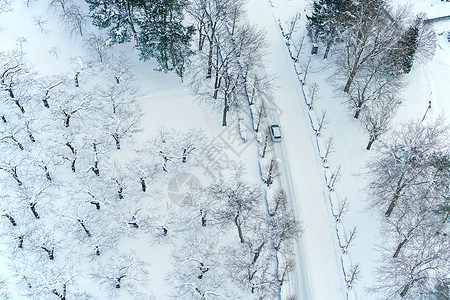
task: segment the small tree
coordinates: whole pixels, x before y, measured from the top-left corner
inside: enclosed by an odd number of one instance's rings
[[[392,95],[386,95],[368,104],[363,111],[363,115],[362,120],[363,124],[369,135],[369,141],[366,147],[366,150],[370,150],[373,143],[383,134],[388,130],[390,122],[395,115],[396,111],[398,107],[398,100]]]

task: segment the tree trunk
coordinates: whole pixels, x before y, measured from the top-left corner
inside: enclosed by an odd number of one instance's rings
[[[351,85],[356,74],[356,69],[354,68],[350,74],[346,84],[343,91],[346,93],[348,93]]]
[[[448,212],[447,213],[442,223],[446,223],[450,216],[450,211]]]
[[[361,108],[363,103],[361,102],[359,102],[356,109],[354,116],[355,119],[358,119],[360,114]]]
[[[40,219],[40,217],[35,207],[37,203],[36,202],[32,202],[31,204],[30,202],[30,208],[32,211],[32,212],[36,219]]]
[[[75,166],[76,160],[76,159],[75,157],[71,164],[72,173],[73,172],[77,171],[76,170]]]
[[[47,180],[51,182],[52,180],[50,173],[48,170],[47,166],[44,166],[44,170],[46,175]]]
[[[265,243],[264,241],[256,250],[255,253],[252,263],[252,264],[256,263],[257,259],[258,259],[262,249]]]
[[[187,150],[185,147],[183,150],[182,158],[182,162],[185,163],[186,163],[187,159]]]
[[[3,216],[4,216],[9,219],[9,220],[13,226],[17,226],[17,224],[14,218],[8,214],[4,214]]]
[[[213,56],[213,40],[211,39],[209,43],[208,60],[208,65],[206,78],[211,78],[212,74],[212,70]]]
[[[142,192],[146,192],[146,185],[145,181],[143,177],[141,177],[140,180],[142,191]]]
[[[202,227],[206,227],[206,213],[201,209],[200,208],[201,218],[201,223]]]
[[[23,238],[24,236],[22,235],[20,236],[18,236],[17,239],[19,239],[18,245],[17,247],[22,249],[23,247]]]
[[[17,172],[17,167],[15,167],[11,169],[11,174],[18,184],[20,186],[22,186],[23,183],[21,181],[18,177]]]
[[[25,150],[24,149],[23,145],[13,136],[10,136],[11,139],[16,143],[17,143],[18,146],[21,151]]]
[[[198,45],[198,50],[201,51],[203,50],[203,46],[205,37],[203,32],[204,24],[202,20],[198,29],[199,36]]]
[[[327,43],[323,59],[327,59],[328,57],[329,52],[331,47],[331,43]]]
[[[33,142],[34,143],[35,141],[36,143],[36,141],[31,131],[28,131],[28,135],[32,143]]]
[[[395,195],[388,208],[388,209],[385,214],[386,217],[390,217],[391,214],[396,205],[396,203],[398,199],[397,195],[396,197]]]
[[[78,71],[74,77],[75,85],[75,87],[79,87],[79,77],[80,71]]]
[[[216,71],[214,87],[214,91],[213,98],[216,99],[217,99],[218,93],[219,88],[221,83],[221,76],[220,78],[219,73],[217,69]]]
[[[269,140],[268,141],[269,137],[269,134],[267,134],[266,133],[265,138],[262,154],[262,158],[264,158],[266,153],[267,148]]]
[[[223,115],[222,126],[227,126],[227,113],[229,109],[227,101],[227,97],[225,96],[224,104]]]
[[[92,169],[96,176],[97,176],[101,175],[99,174],[98,161],[97,146],[94,142],[93,144],[94,152],[94,167],[93,165]]]
[[[95,205],[97,210],[100,210],[100,203],[97,201],[90,201],[90,205],[91,204]]]
[[[79,219],[77,219],[77,220],[82,227],[85,232],[89,238],[90,236],[91,238],[91,233],[87,229],[85,225],[83,220]]]
[[[72,152],[74,154],[76,154],[76,152],[73,146],[68,142],[66,144]]]
[[[245,239],[244,241],[241,225],[239,218],[239,211],[235,217],[235,223],[237,227],[238,231],[239,238],[241,243],[245,243]]]
[[[48,255],[50,260],[54,260],[54,248],[53,246],[51,250],[46,248],[47,247],[43,246],[40,248],[47,252]]]
[[[113,134],[112,135],[115,141],[117,151],[118,150],[120,150],[121,149],[120,140],[119,134],[116,132]]]
[[[49,108],[49,102],[48,104],[49,95],[48,97],[49,91],[50,90],[46,90],[46,92],[44,98],[42,100],[44,104],[45,107],[48,108]]]
[[[121,279],[127,276],[125,275],[121,275],[120,277],[116,278],[116,283],[115,288],[117,288],[117,289],[121,287]]]
[[[375,140],[374,138],[370,138],[368,145],[366,146],[366,150],[370,150],[372,145]]]
[[[393,258],[397,258],[399,254],[401,249],[408,240],[406,237],[401,243],[400,242],[393,256]]]
[[[66,128],[69,127],[70,123],[70,117],[71,117],[69,113],[68,115],[65,111],[64,113],[66,118],[65,121],[65,126]]]
[[[163,235],[166,236],[167,236],[168,232],[168,229],[166,227],[162,226]]]
[[[23,115],[25,112],[25,111],[24,107],[20,104],[18,100],[16,100],[14,101],[17,106],[18,106],[22,113]]]
[[[404,297],[407,293],[410,287],[410,284],[409,283],[405,285],[402,290],[400,294],[401,297]]]

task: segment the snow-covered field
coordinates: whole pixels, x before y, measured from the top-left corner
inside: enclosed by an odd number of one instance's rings
[[[282,295],[286,299],[295,293],[297,299],[378,299],[376,295],[366,293],[366,289],[374,282],[379,242],[379,221],[368,208],[364,179],[361,175],[365,164],[375,152],[365,150],[368,135],[360,129],[350,113],[343,108],[341,96],[329,82],[333,69],[329,60],[322,60],[323,48],[314,56],[309,55],[311,46],[305,33],[306,15],[310,9],[306,0],[249,0],[247,6],[249,22],[265,29],[269,46],[266,57],[266,72],[274,76],[273,102],[270,108],[269,123],[280,123],[284,141],[275,145],[272,154],[280,163],[280,176],[274,179],[274,186],[267,189],[269,195],[279,186],[286,190],[296,215],[302,223],[303,233],[294,245],[297,265],[288,284],[284,285]],[[181,192],[175,179],[207,185],[214,175],[222,176],[221,172],[211,171],[207,165],[216,163],[225,168],[242,161],[246,168],[245,179],[265,187],[260,181],[257,144],[252,133],[247,144],[241,141],[236,120],[227,127],[220,126],[221,115],[203,103],[199,103],[186,84],[174,75],[157,72],[155,62],[139,62],[137,52],[129,45],[114,46],[114,53],[118,58],[123,51],[134,79],[129,82],[140,89],[136,96],[142,112],[140,131],[122,145],[120,152],[110,154],[119,163],[125,163],[130,173],[138,170],[128,158],[137,157],[141,159],[153,150],[147,145],[155,142],[161,130],[186,132],[194,129],[201,129],[205,144],[220,144],[213,155],[197,158],[196,164],[187,169],[177,167],[173,174],[158,174],[158,183],[151,195],[142,196],[121,215],[115,217],[128,219],[142,207],[152,209],[156,198],[165,216],[155,217],[156,223],[163,219],[178,232],[169,242],[161,242],[162,237],[155,232],[154,225],[138,217],[149,230],[135,234],[126,233],[117,248],[127,253],[133,251],[148,264],[149,274],[144,283],[147,294],[129,299],[169,299],[173,294],[173,288],[167,279],[174,252],[181,261],[184,255],[176,251],[188,251],[180,224],[171,224],[172,215],[191,211],[185,207],[170,207]],[[83,36],[69,31],[59,17],[57,9],[48,6],[46,1],[37,0],[26,5],[25,1],[13,1],[13,11],[0,13],[0,52],[19,48],[32,64],[32,69],[42,76],[50,76],[67,73],[71,84],[75,73],[87,56],[86,39],[98,30],[89,25]],[[450,83],[450,44],[447,39],[450,20],[433,24],[439,39],[434,59],[423,65],[415,65],[406,78],[407,86],[399,92],[402,101],[393,123],[397,127],[410,118],[421,120],[426,112],[425,122],[450,113]],[[27,291],[16,287],[6,249],[11,244],[2,239],[0,254],[6,257],[0,261],[0,291],[6,289],[12,299],[28,299]],[[450,3],[435,0],[397,1],[393,3],[409,3],[414,13],[425,12],[431,17],[450,15]],[[305,36],[303,49],[299,62],[294,64],[280,26],[287,33],[291,19],[298,13],[300,17],[293,38]],[[112,295],[118,299],[128,299],[123,293],[112,294],[107,288],[97,289],[90,279],[83,277],[80,281],[93,290],[87,291],[96,299],[108,299]],[[238,245],[238,238],[230,236],[234,229],[219,232],[216,240],[209,241],[208,247],[220,247],[220,251],[227,251],[226,244]],[[319,85],[319,96],[313,110],[309,110],[304,96],[313,82]],[[349,290],[346,285],[346,277],[354,264],[359,264],[361,273],[358,282]],[[339,223],[335,222],[336,204],[346,198],[349,202],[349,211]],[[341,248],[346,235],[356,226],[357,232],[356,238],[344,253]],[[334,150],[324,163],[322,159],[326,142],[331,136],[334,141]],[[317,137],[317,120],[326,110],[328,122]],[[229,299],[250,299],[253,295],[237,291],[223,297]],[[84,80],[80,75],[81,84],[91,85],[90,79],[109,75],[91,74],[89,69]],[[47,282],[42,289],[48,289],[46,296],[35,296],[41,299],[50,299],[52,284]],[[304,74],[297,74],[310,58],[308,73],[303,86]],[[1,200],[6,202],[10,185],[1,188]],[[8,230],[8,221],[3,217],[1,230]],[[110,267],[115,262],[105,261],[97,267]],[[0,203],[2,215],[7,213],[8,205]],[[340,173],[339,179],[329,188],[338,169]],[[198,232],[197,225],[188,224],[191,231]],[[206,244],[205,240],[194,240],[193,245],[202,244]],[[47,273],[35,270],[46,281]],[[57,278],[58,290],[65,279]],[[71,253],[67,248],[55,254]],[[145,152],[133,153],[134,149],[145,149]],[[216,236],[212,229],[205,236]],[[3,288],[1,279],[7,279],[7,283]],[[426,111],[430,100],[433,108]],[[78,258],[88,266],[91,262]],[[52,135],[40,132],[41,136]],[[1,181],[8,177],[2,174]]]

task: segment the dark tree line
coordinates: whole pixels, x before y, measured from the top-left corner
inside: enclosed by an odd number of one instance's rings
[[[187,59],[193,53],[190,49],[190,43],[195,30],[193,26],[183,26],[184,12],[187,2],[182,0],[158,1],[133,1],[87,0],[93,21],[93,24],[108,31],[108,43],[113,44],[134,41],[141,55],[141,59],[145,60],[155,58],[157,61],[162,71],[174,71],[181,77],[183,77]]]

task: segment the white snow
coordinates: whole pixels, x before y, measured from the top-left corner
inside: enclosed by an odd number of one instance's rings
[[[304,232],[295,245],[297,267],[283,293],[284,298],[295,294],[297,299],[316,299],[320,300],[341,299],[378,299],[373,295],[367,295],[365,290],[374,280],[374,272],[378,258],[376,248],[379,242],[378,221],[367,208],[364,187],[366,183],[361,175],[365,163],[373,153],[365,150],[368,138],[351,116],[342,106],[342,101],[329,81],[331,69],[319,54],[311,58],[312,67],[303,86],[299,80],[303,78],[303,74],[298,75],[293,67],[301,69],[300,62],[295,65],[290,56],[280,26],[287,30],[289,21],[297,13],[301,14],[296,37],[304,33],[305,14],[309,10],[307,0],[249,0],[247,4],[249,21],[266,29],[269,48],[267,55],[266,72],[275,75],[273,98],[270,109],[270,120],[280,124],[284,141],[275,144],[273,154],[280,162],[282,175],[274,181],[286,190],[296,214],[301,221]],[[225,149],[216,151],[218,161],[231,164],[236,161],[244,161],[247,167],[246,177],[255,182],[260,182],[258,153],[251,128],[253,124],[244,125],[242,119],[227,128],[222,128],[220,115],[210,110],[206,105],[197,102],[186,85],[173,74],[164,74],[154,71],[155,62],[139,62],[131,44],[115,47],[131,57],[136,85],[140,87],[140,101],[144,115],[141,126],[144,130],[136,136],[136,145],[141,145],[163,128],[185,131],[191,128],[201,128],[209,138],[214,137]],[[41,74],[57,74],[77,68],[76,58],[84,55],[82,40],[79,36],[68,37],[61,24],[39,0],[27,8],[23,1],[15,1],[14,11],[0,14],[0,51],[17,47],[19,37],[23,37],[22,47],[28,58]],[[401,91],[402,101],[394,125],[411,118],[422,119],[431,99],[432,105],[425,118],[425,122],[443,114],[450,115],[450,44],[447,39],[447,33],[450,29],[450,20],[433,24],[439,34],[435,58],[424,65],[415,65],[411,73],[406,76],[408,85]],[[169,286],[164,278],[169,261],[170,245],[150,245],[147,241],[133,238],[129,242],[123,241],[124,247],[129,247],[151,264],[150,288],[158,299],[168,299]],[[414,12],[426,12],[428,17],[450,16],[450,3],[437,0],[397,0],[396,3],[410,3]],[[346,288],[345,273],[356,262],[361,265],[361,279],[351,291]],[[304,92],[314,82],[319,83],[319,97],[313,111],[309,111],[304,98]],[[340,223],[336,223],[333,214],[338,202],[348,197],[350,210]],[[357,225],[357,238],[345,254],[341,251],[340,240]],[[315,116],[326,110],[329,122],[317,138],[312,126],[317,123]],[[328,137],[333,137],[336,151],[330,154],[324,166],[321,156],[325,142]],[[340,167],[341,174],[332,192],[328,187],[332,174]],[[300,60],[306,60],[309,55],[310,47],[307,36]],[[32,16],[43,16],[45,32],[40,31]],[[198,176],[200,181],[208,179],[208,173],[199,166]],[[0,274],[8,274],[4,262],[0,262]],[[123,153],[132,152],[134,145],[124,145]],[[108,299],[97,290],[95,295],[102,299]],[[246,144],[242,142],[239,133],[249,140]],[[58,58],[48,51],[57,50]],[[22,299],[17,295],[12,299]]]

